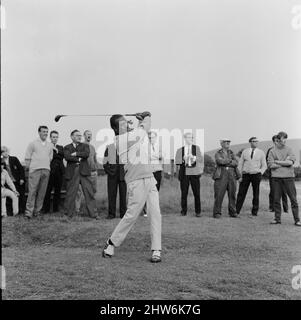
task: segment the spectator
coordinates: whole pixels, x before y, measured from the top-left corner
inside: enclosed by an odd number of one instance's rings
[[[6,166],[6,169],[17,190],[19,194],[19,213],[24,213],[25,211],[26,200],[25,195],[25,172],[24,168],[17,157],[11,156],[8,148],[2,145],[1,150],[1,155],[3,158],[4,162]],[[10,197],[8,197],[6,203],[7,209],[7,213],[12,215],[13,211],[12,201]]]
[[[237,217],[235,204],[236,198],[236,180],[240,178],[238,170],[237,171],[238,162],[233,152],[230,148],[230,139],[225,138],[220,140],[220,143],[222,148],[217,151],[215,155],[216,169],[213,175],[214,183],[214,199],[213,218],[221,218],[222,212],[222,206],[223,200],[227,190],[228,196],[228,212],[229,216],[235,218]]]
[[[274,212],[274,191],[273,180],[271,174],[271,170],[269,167],[266,172],[269,179],[270,192],[269,193],[269,210],[270,212]],[[288,213],[288,201],[287,196],[285,192],[285,190],[283,190],[282,197],[282,201],[283,211],[286,213]],[[270,152],[273,148],[274,147],[270,147],[267,152],[266,155],[266,161],[268,161],[268,157]],[[272,137],[272,140],[275,148],[275,142],[277,138],[277,134]]]
[[[239,161],[238,169],[242,176],[239,180],[239,189],[237,197],[236,206],[236,212],[238,216],[242,208],[247,193],[249,188],[250,184],[252,184],[253,193],[252,210],[252,216],[257,216],[259,208],[259,197],[261,177],[267,168],[266,160],[264,152],[258,148],[258,138],[254,137],[249,138],[250,148],[248,148],[243,151]]]
[[[294,169],[293,165],[296,160],[296,158],[292,151],[292,149],[286,146],[287,134],[284,132],[279,132],[275,141],[275,147],[269,152],[268,159],[268,163],[271,173],[273,181],[274,191],[274,203],[275,217],[271,224],[281,224],[281,199],[284,189],[291,202],[291,207],[295,223],[295,226],[301,227],[299,215],[299,208],[298,206],[296,188],[294,178],[295,178]]]
[[[81,133],[77,130],[73,130],[71,134],[72,143],[64,147],[64,156],[67,162],[66,174],[67,186],[67,191],[66,195],[65,204],[66,215],[71,218],[74,214],[75,210],[75,201],[79,188],[80,184],[85,198],[85,202],[88,214],[91,218],[100,219],[95,211],[96,203],[95,198],[95,194],[93,184],[90,178],[91,176],[91,169],[88,160],[90,152],[90,149],[88,145],[80,142],[82,137]]]
[[[53,148],[53,158],[50,165],[50,173],[49,180],[45,197],[44,202],[43,209],[44,213],[50,213],[51,195],[53,189],[54,189],[53,206],[53,212],[58,212],[60,203],[61,193],[62,186],[65,169],[63,161],[64,155],[64,150],[63,146],[57,144],[59,137],[59,133],[56,131],[52,131],[50,134],[51,143]]]
[[[28,188],[28,197],[26,207],[26,212],[25,216],[29,219],[40,214],[43,204],[48,184],[49,177],[50,173],[50,164],[53,157],[53,145],[47,141],[48,133],[48,127],[44,126],[40,126],[38,130],[39,135],[38,139],[30,143],[26,151],[25,160],[26,165],[29,169]]]
[[[111,144],[107,146],[105,151],[103,163],[104,169],[107,175],[108,204],[108,214],[107,219],[114,219],[116,216],[116,206],[117,192],[119,187],[119,200],[120,204],[119,206],[120,218],[124,218],[123,217],[127,209],[126,200],[127,187],[126,185],[125,178],[124,165],[119,163],[119,158],[115,144]]]
[[[195,211],[196,217],[200,217],[201,215],[200,185],[200,177],[203,172],[204,164],[204,160],[201,151],[199,147],[193,144],[193,135],[190,133],[186,133],[184,136],[185,142],[185,146],[177,150],[176,157],[176,163],[179,168],[179,172],[178,177],[180,181],[181,193],[181,214],[186,217],[187,211],[187,198],[189,189],[189,185],[191,185],[195,201]]]
[[[19,210],[18,205],[18,198],[19,194],[7,170],[6,171],[6,166],[5,162],[3,158],[1,158],[1,196],[2,200],[1,209],[1,214],[2,218],[7,216],[6,203],[6,199],[9,198],[12,200],[13,210],[13,215],[17,215]]]

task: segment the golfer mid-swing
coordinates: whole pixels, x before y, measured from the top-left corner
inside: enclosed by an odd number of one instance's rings
[[[156,186],[156,181],[153,175],[152,167],[149,163],[149,140],[147,134],[151,126],[151,115],[148,111],[141,113],[137,113],[136,118],[140,121],[137,129],[129,130],[128,122],[124,116],[120,115],[113,115],[110,120],[111,127],[114,131],[116,136],[115,140],[117,151],[119,158],[119,163],[124,163],[125,176],[125,180],[127,184],[128,194],[128,201],[127,210],[124,216],[115,229],[113,233],[106,243],[103,253],[103,257],[112,257],[114,254],[114,247],[120,246],[138,218],[146,202],[148,215],[150,220],[151,244],[152,255],[151,262],[161,262],[161,217],[158,192]]]

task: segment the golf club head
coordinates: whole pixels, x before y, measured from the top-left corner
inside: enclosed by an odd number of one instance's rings
[[[59,120],[63,117],[65,116],[63,115],[57,115],[54,120],[56,121],[54,122],[59,122]]]

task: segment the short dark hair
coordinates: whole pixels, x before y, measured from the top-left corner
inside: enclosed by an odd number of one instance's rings
[[[119,133],[119,122],[120,118],[124,117],[120,114],[115,114],[111,116],[110,121],[110,125],[113,130],[115,133],[115,135],[118,135]]]
[[[4,169],[7,169],[7,167],[4,159],[1,155],[1,165],[5,166],[4,167]]]
[[[282,131],[281,131],[277,134],[277,138],[279,139],[283,138],[287,139],[288,137],[287,133]]]
[[[91,134],[92,134],[91,130],[88,129],[84,131],[84,135],[89,132],[91,132]]]
[[[39,132],[43,129],[49,130],[47,126],[43,125],[41,125],[40,127],[39,125],[38,132]]]
[[[253,142],[251,141],[255,139],[257,140],[257,137],[252,137],[249,139],[249,143]]]
[[[272,140],[274,142],[275,142],[278,136],[277,135],[273,135]]]
[[[54,130],[50,132],[50,136],[51,138],[52,134],[59,134],[58,131]]]
[[[80,132],[80,131],[76,129],[71,132],[71,136],[73,136],[76,132]]]

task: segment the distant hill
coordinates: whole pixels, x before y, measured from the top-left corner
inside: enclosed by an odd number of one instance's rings
[[[295,164],[296,166],[300,166],[301,165],[300,161],[301,155],[301,139],[288,139],[287,142],[287,146],[291,147],[297,158],[297,160]],[[231,148],[235,154],[239,152],[242,149],[248,148],[250,143],[247,143],[243,144],[231,145]],[[270,141],[262,141],[258,143],[258,148],[262,149],[265,153],[268,149],[268,148],[272,146],[272,142]],[[217,149],[206,152],[207,156],[208,155],[214,159],[215,152],[219,149]]]

